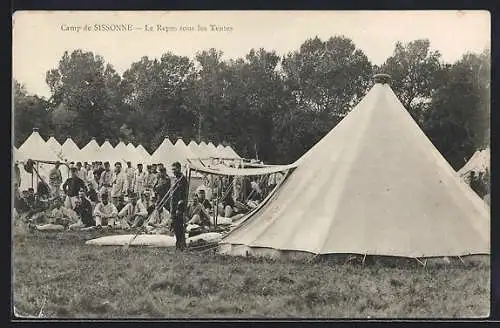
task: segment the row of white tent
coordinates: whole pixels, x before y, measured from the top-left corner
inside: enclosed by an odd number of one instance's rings
[[[46,142],[35,128],[32,133],[20,147],[18,150],[23,156],[37,160],[48,161],[79,162],[108,161],[112,164],[116,162],[125,162],[129,161],[135,165],[139,163],[145,164],[162,163],[172,163],[176,161],[185,163],[187,159],[207,158],[242,159],[230,146],[219,145],[216,147],[212,142],[208,143],[202,142],[199,144],[192,140],[187,146],[180,137],[174,144],[166,137],[152,155],[141,145],[135,147],[132,143],[126,144],[120,141],[114,148],[107,139],[100,147],[94,138],[86,145],[81,150],[71,138],[67,138],[65,142],[61,145],[54,137],[50,137]]]
[[[126,144],[120,141],[114,148],[107,139],[100,147],[94,138],[86,145],[81,150],[71,138],[67,138],[62,145],[52,136],[46,142],[35,127],[32,133],[18,149],[13,148],[13,162],[23,162],[29,159],[54,162],[58,161],[66,163],[75,162],[86,162],[91,163],[95,161],[108,162],[113,166],[115,162],[121,162],[124,167],[129,160],[134,167],[140,163],[144,165],[162,163],[168,168],[174,162],[179,162],[184,166],[189,159],[194,159],[210,161],[214,158],[229,160],[241,160],[240,156],[229,146],[220,145],[216,146],[212,143],[197,143],[193,141],[186,145],[180,137],[173,145],[169,138],[165,138],[158,148],[151,155],[141,144],[136,147],[132,143]],[[24,190],[32,186],[31,175],[23,169],[21,173],[21,189]],[[45,179],[53,165],[39,163],[37,170],[41,176]],[[61,166],[64,176],[68,173],[68,166]],[[36,191],[36,181],[34,187]]]

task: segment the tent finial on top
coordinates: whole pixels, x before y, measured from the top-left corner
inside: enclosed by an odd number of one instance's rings
[[[391,80],[391,76],[389,74],[385,74],[381,73],[382,74],[376,74],[374,75],[374,79],[375,83],[385,84],[389,84],[390,80]]]

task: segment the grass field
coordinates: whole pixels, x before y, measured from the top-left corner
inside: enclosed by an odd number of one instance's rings
[[[238,258],[198,252],[177,253],[172,249],[104,247],[84,246],[85,240],[96,237],[98,232],[76,233],[60,233],[50,232],[15,233],[13,241],[13,294],[15,307],[21,314],[38,316],[42,308],[42,317],[75,318],[141,318],[230,317],[246,318],[259,317],[286,318],[374,318],[473,317],[489,315],[490,273],[488,264],[467,265],[456,264],[440,267],[395,267],[379,265],[339,264]]]

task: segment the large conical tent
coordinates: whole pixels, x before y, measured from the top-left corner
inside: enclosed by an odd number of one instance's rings
[[[362,101],[329,133],[298,161],[298,166],[267,203],[221,241],[221,252],[232,254],[270,254],[279,255],[284,251],[318,254],[351,254],[393,256],[413,258],[426,257],[460,256],[490,253],[490,223],[489,212],[484,202],[458,177],[456,173],[421,130],[384,80],[378,80]]]

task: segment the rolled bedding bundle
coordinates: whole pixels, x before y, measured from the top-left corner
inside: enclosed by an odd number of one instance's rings
[[[36,225],[36,229],[40,231],[64,231],[65,229],[65,227],[61,225],[48,223],[50,224],[48,224]]]

